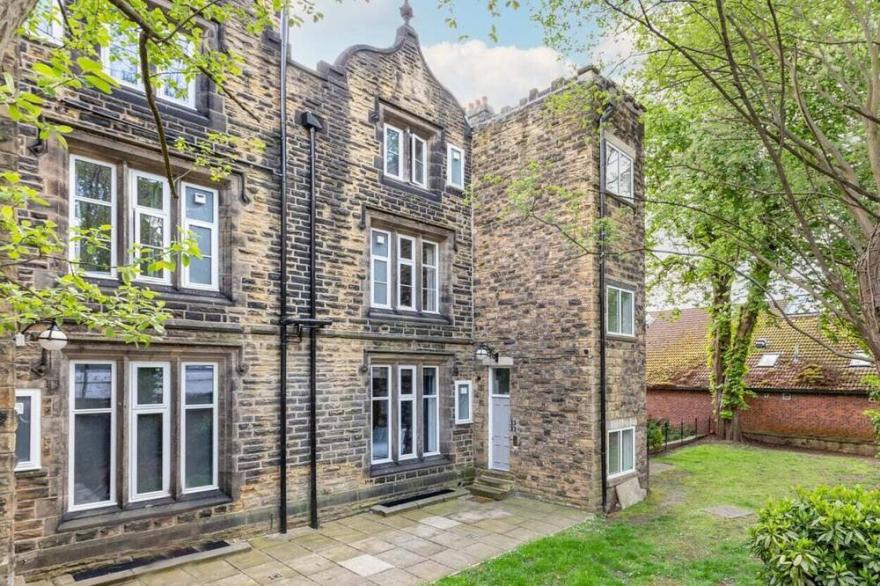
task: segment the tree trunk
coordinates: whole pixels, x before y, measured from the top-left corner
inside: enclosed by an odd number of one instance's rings
[[[713,397],[714,416],[716,421],[716,432],[720,437],[725,426],[722,415],[722,403],[725,374],[724,362],[730,342],[731,310],[731,287],[733,278],[731,274],[719,272],[712,276],[712,303],[710,309],[710,329],[711,333],[710,352],[710,391]]]
[[[15,38],[18,30],[27,17],[37,4],[37,0],[0,0],[0,59],[4,55],[12,42]]]

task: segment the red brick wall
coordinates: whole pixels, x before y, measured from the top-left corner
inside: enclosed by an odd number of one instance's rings
[[[873,437],[873,430],[863,411],[877,406],[863,396],[818,395],[800,394],[784,395],[780,393],[773,393],[765,396],[760,394],[749,401],[749,408],[742,416],[742,427],[744,432],[758,432],[789,436],[870,441]],[[790,399],[783,398],[790,395]]]
[[[864,442],[873,440],[873,430],[863,411],[878,405],[870,403],[865,396],[802,394],[785,394],[775,392],[766,395],[761,394],[749,400],[749,409],[742,413],[742,428],[745,433],[760,434],[798,438],[810,438]],[[707,391],[677,391],[648,389],[647,402],[648,417],[654,419],[666,419],[673,423],[693,421],[696,416],[702,421],[711,416],[711,397]]]
[[[664,390],[660,391],[649,389],[647,393],[647,410],[649,419],[667,420],[672,424],[686,423],[692,424],[697,418],[702,426],[706,420],[712,417],[711,396],[708,391],[682,391]]]

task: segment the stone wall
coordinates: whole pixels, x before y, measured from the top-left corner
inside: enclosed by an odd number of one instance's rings
[[[512,181],[526,177],[531,164],[538,164],[541,186],[553,185],[578,194],[575,207],[554,194],[540,193],[534,204],[542,218],[550,217],[563,225],[576,219],[588,234],[598,214],[599,154],[596,123],[575,112],[549,110],[547,98],[565,86],[556,83],[547,93],[534,93],[518,107],[493,117],[480,116],[475,130],[473,168],[475,200],[476,341],[488,343],[499,351],[503,362],[511,362],[511,412],[513,427],[510,466],[518,490],[547,499],[568,502],[595,509],[601,507],[598,304],[596,256],[571,245],[554,227],[514,212],[507,190]],[[636,290],[636,337],[608,341],[608,418],[619,424],[637,425],[639,474],[645,475],[644,431],[644,258],[640,253],[610,257],[607,276],[633,284]],[[622,247],[640,249],[643,241],[641,159],[636,160],[636,205],[609,199],[609,214],[621,232]],[[641,153],[641,127],[636,112],[626,105],[613,118],[613,130],[636,152]],[[475,432],[480,439],[488,436],[487,375],[484,369],[476,387]],[[479,466],[489,465],[484,441],[477,442],[476,459]],[[579,81],[586,85],[597,82],[591,70],[585,70]]]

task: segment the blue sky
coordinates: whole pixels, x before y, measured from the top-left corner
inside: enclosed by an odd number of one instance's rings
[[[486,96],[495,108],[514,104],[532,88],[545,88],[554,78],[573,73],[574,62],[544,45],[541,27],[531,21],[528,7],[517,10],[504,9],[495,21],[499,37],[497,44],[488,37],[492,22],[483,0],[454,0],[453,13],[460,26],[452,30],[445,22],[449,10],[437,8],[437,0],[410,0],[415,16],[411,24],[417,30],[427,61],[437,77],[464,103]],[[399,12],[402,0],[317,0],[318,9],[326,16],[318,23],[307,22],[293,32],[293,51],[295,60],[313,68],[320,60],[331,62],[347,47],[353,44],[366,44],[385,48],[393,43],[395,32],[402,22]],[[573,58],[579,64],[591,62],[591,55]]]

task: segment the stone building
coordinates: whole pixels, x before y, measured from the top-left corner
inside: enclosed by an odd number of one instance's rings
[[[231,175],[217,183],[179,152],[172,157],[180,199],[176,202],[163,175],[156,133],[135,74],[117,63],[109,69],[122,85],[109,95],[86,89],[47,105],[47,116],[73,127],[68,149],[38,140],[30,127],[16,128],[9,163],[49,199],[50,207],[28,211],[33,218],[55,220],[62,230],[96,220],[114,225],[112,240],[101,255],[72,249],[72,258],[87,264],[92,281],[110,291],[118,285],[114,268],[151,228],[165,240],[180,226],[197,233],[204,259],[144,279],[174,313],[166,333],[147,348],[136,348],[66,324],[69,343],[60,351],[43,352],[32,342],[13,351],[17,416],[7,421],[0,450],[10,449],[17,424],[18,462],[6,452],[0,537],[12,542],[15,572],[27,576],[58,574],[238,536],[270,532],[363,509],[386,500],[461,486],[485,469],[501,470],[509,487],[525,494],[595,510],[614,505],[614,484],[633,478],[645,485],[643,255],[606,255],[608,335],[600,336],[601,264],[596,255],[576,255],[554,229],[504,215],[505,184],[481,179],[492,174],[510,180],[533,159],[549,164],[552,182],[584,192],[580,212],[589,227],[597,219],[602,185],[609,216],[631,248],[641,248],[643,232],[641,129],[638,106],[623,96],[606,124],[606,182],[602,182],[597,121],[545,108],[547,97],[566,88],[561,82],[497,116],[484,104],[469,114],[431,73],[408,16],[387,50],[357,45],[315,71],[292,62],[275,31],[256,39],[245,31],[204,22],[206,44],[223,43],[243,56],[248,70],[227,86],[259,114],[257,122],[203,78],[160,101],[170,137],[203,138],[214,129],[259,138],[268,145],[265,152],[233,159]],[[22,38],[6,58],[26,80],[33,64],[45,56],[51,38]],[[38,288],[67,269],[51,259],[22,273]],[[281,59],[287,59],[286,142],[281,150]],[[588,68],[573,83],[612,86]],[[282,257],[286,264],[287,307],[282,312]],[[603,450],[610,491],[603,499]],[[287,403],[286,424],[281,426],[283,386]],[[288,376],[281,380],[283,346]]]

